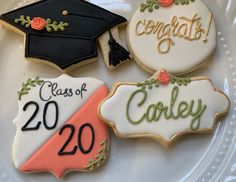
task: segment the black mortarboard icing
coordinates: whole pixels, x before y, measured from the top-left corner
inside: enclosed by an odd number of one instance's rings
[[[97,6],[83,0],[44,0],[15,10],[2,15],[0,19],[22,31],[26,34],[25,56],[42,59],[52,62],[62,69],[65,69],[75,64],[82,63],[83,65],[83,61],[97,57],[96,39],[103,34],[108,31],[110,38],[108,42],[110,50],[109,53],[109,65],[114,67],[123,61],[130,59],[128,52],[115,41],[110,30],[112,28],[127,21],[124,17],[117,15]]]

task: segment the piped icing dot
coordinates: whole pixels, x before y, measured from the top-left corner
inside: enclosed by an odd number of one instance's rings
[[[69,14],[68,10],[63,10],[62,13],[62,15],[67,16]]]

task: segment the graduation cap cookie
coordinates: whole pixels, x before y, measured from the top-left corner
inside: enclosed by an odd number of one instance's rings
[[[0,23],[10,29],[25,36],[25,57],[38,59],[42,62],[49,63],[65,71],[67,71],[94,61],[97,56],[97,47],[96,43],[97,39],[100,44],[106,65],[111,69],[113,69],[121,63],[131,58],[129,54],[120,44],[118,27],[128,21],[123,17],[115,14],[95,5],[83,0],[43,0],[15,10],[7,13],[0,16]]]

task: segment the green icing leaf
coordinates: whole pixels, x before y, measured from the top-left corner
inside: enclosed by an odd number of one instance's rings
[[[29,28],[31,26],[30,22],[31,24],[31,20],[29,16],[25,17],[24,15],[21,15],[20,18],[16,18],[15,21],[15,23],[21,23],[21,25],[26,26],[24,27]]]
[[[153,78],[149,80],[144,81],[146,82],[141,83],[137,83],[137,86],[143,88],[141,89],[146,89],[148,87],[150,89],[152,89],[154,84],[155,87],[158,87],[159,85],[158,80],[157,80]]]
[[[146,10],[150,11],[148,12],[153,12],[154,9],[158,9],[159,8],[159,4],[157,0],[146,0],[145,2],[140,5],[140,11],[143,12]]]
[[[179,85],[177,86],[187,86],[191,81],[191,79],[189,78],[184,78],[176,77],[172,75],[170,81],[172,84],[176,84],[175,83]]]
[[[108,152],[109,149],[108,142],[107,140],[103,140],[100,145],[101,147],[98,151],[98,155],[96,155],[94,159],[90,159],[89,162],[90,163],[86,166],[84,166],[84,169],[92,171],[93,170],[97,167],[99,167],[102,162],[106,159]]]
[[[137,83],[137,85],[135,86],[139,87],[144,90],[148,88],[149,89],[153,89],[154,87],[156,88],[160,86],[160,82],[156,79],[152,78],[153,79],[147,80],[141,83]],[[189,78],[184,78],[178,77],[171,75],[170,76],[170,84],[177,84],[179,86],[187,86],[191,81],[191,79]]]
[[[36,87],[37,85],[41,85],[44,81],[39,79],[39,77],[38,77],[34,79],[28,79],[26,83],[22,83],[22,87],[20,91],[18,91],[18,99],[21,100],[22,98],[22,96],[27,95],[31,89],[31,87]]]
[[[175,5],[186,5],[191,4],[189,3],[196,1],[194,0],[176,0],[174,1]]]
[[[147,9],[150,13],[153,12],[154,9],[159,9],[159,1],[157,0],[146,0],[145,2],[140,4],[140,10],[141,12],[145,12]],[[177,5],[186,5],[191,4],[189,3],[196,1],[194,0],[174,0],[174,4]]]
[[[62,22],[62,21],[58,23],[57,21],[52,21],[51,19],[47,19],[46,30],[49,32],[53,31],[51,30],[57,31],[62,30],[60,31],[64,31],[67,26],[68,28],[69,24],[67,23]]]

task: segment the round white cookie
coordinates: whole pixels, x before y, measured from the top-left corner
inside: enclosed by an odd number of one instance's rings
[[[212,14],[206,5],[200,0],[188,0],[184,3],[180,0],[173,1],[171,0],[149,0],[140,4],[140,7],[134,14],[130,20],[127,32],[128,36],[128,41],[129,47],[137,63],[148,72],[153,73],[162,68],[166,69],[169,73],[180,75],[197,69],[203,62],[207,60],[214,50],[216,46],[216,25]],[[170,4],[163,6],[162,2]]]

